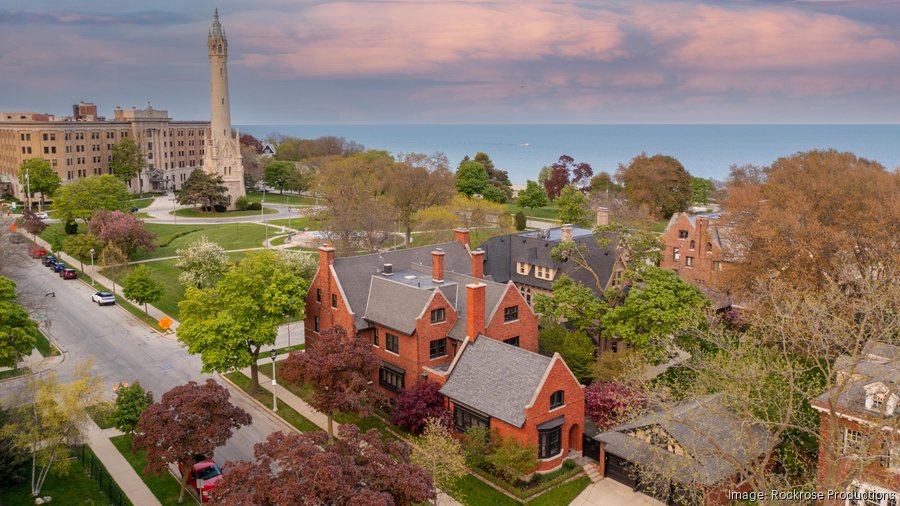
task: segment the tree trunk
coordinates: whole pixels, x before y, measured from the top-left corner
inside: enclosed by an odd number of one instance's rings
[[[328,444],[331,445],[334,443],[333,418],[331,413],[327,413],[327,424]]]
[[[405,237],[405,245],[410,245],[411,239],[411,227],[408,223],[405,227],[405,232],[406,230]]]
[[[182,504],[185,490],[187,485],[189,474],[191,471],[191,467],[189,462],[187,465],[183,465],[181,466],[187,470],[184,472],[181,480],[181,484],[178,501],[178,504]]]
[[[254,355],[254,358],[251,364],[251,383],[248,392],[252,395],[257,394],[259,384],[257,359]]]
[[[148,316],[148,304],[146,303],[144,303],[145,309],[145,316]]]

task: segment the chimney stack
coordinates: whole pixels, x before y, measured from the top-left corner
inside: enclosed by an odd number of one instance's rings
[[[561,241],[573,241],[573,225],[569,224],[564,224],[561,228]]]
[[[467,323],[466,327],[467,335],[473,342],[479,334],[483,334],[485,330],[485,298],[486,284],[479,282],[466,285],[467,293]]]
[[[334,263],[335,253],[335,248],[334,248],[327,244],[325,244],[319,247],[319,254],[320,258],[319,265],[319,271],[326,272],[329,267]]]
[[[444,282],[444,251],[439,249],[431,252],[432,256],[432,278],[434,282],[439,283]]]
[[[604,226],[609,225],[609,212],[608,208],[604,207],[598,207],[596,210],[596,221],[595,226]]]
[[[383,268],[382,272],[384,276],[391,276],[393,273],[393,267],[391,263],[385,263],[384,265],[383,263]]]
[[[465,246],[469,246],[470,238],[470,231],[466,228],[459,228],[454,230],[455,239],[461,243]]]
[[[472,277],[483,279],[484,277],[484,263],[485,253],[481,248],[474,250],[471,254],[471,262],[472,260],[471,273]]]
[[[709,241],[709,237],[708,230],[709,222],[708,218],[698,216],[696,219],[696,248],[700,251],[705,251],[705,244]]]

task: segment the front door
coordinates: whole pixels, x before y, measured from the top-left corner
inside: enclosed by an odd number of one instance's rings
[[[591,437],[586,434],[583,434],[583,456],[594,460],[599,462],[600,448],[600,443]]]

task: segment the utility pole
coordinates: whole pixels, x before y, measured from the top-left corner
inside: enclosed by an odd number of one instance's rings
[[[26,167],[26,174],[27,198],[28,210],[31,211],[32,209],[32,201],[30,187],[30,171],[28,167]]]

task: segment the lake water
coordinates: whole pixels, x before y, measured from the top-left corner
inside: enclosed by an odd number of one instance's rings
[[[900,125],[241,125],[239,131],[262,138],[273,132],[304,138],[332,135],[355,141],[371,149],[383,149],[395,154],[402,152],[445,152],[454,168],[465,155],[473,156],[478,150],[486,152],[497,167],[508,171],[513,183],[523,184],[527,179],[536,179],[541,166],[552,164],[563,154],[574,157],[577,162],[590,162],[595,174],[601,171],[615,172],[618,165],[643,152],[668,154],[678,159],[692,175],[722,179],[726,177],[730,166],[748,164],[766,166],[779,157],[806,150],[829,148],[853,152],[860,156],[879,161],[890,169],[900,166]]]

